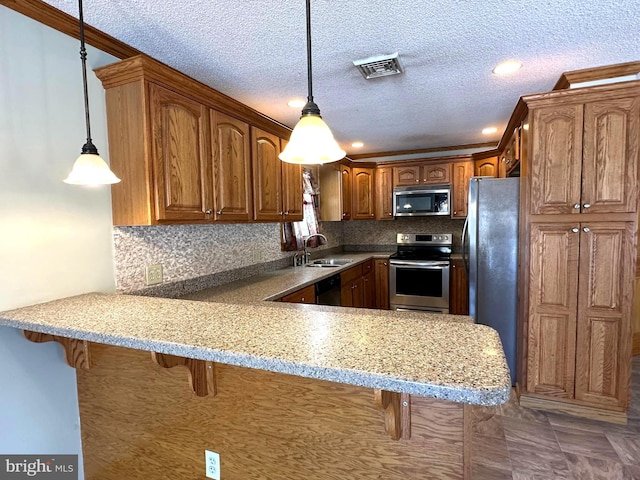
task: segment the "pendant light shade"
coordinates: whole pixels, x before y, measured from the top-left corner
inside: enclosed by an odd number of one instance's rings
[[[86,142],[82,148],[81,154],[74,163],[72,170],[64,181],[66,183],[76,185],[86,185],[90,186],[106,184],[112,184],[120,182],[120,179],[112,172],[107,164],[99,155],[97,149],[92,142],[90,128],[90,122],[86,66],[86,51],[84,37],[84,29],[82,0],[79,0],[79,15],[80,37],[81,46],[80,51],[80,55],[82,64],[85,118],[87,138]]]
[[[301,118],[292,132],[289,142],[284,150],[279,156],[280,160],[288,163],[303,164],[322,164],[340,160],[347,153],[338,146],[329,127],[322,119],[318,106],[314,103],[312,91],[311,31],[310,6],[310,0],[306,0],[307,51],[308,89],[307,103],[303,108]]]

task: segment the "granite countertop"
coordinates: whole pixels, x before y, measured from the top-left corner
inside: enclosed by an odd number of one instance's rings
[[[203,301],[148,297],[132,295],[92,293],[21,308],[0,313],[0,325],[91,341],[331,381],[479,405],[497,405],[508,401],[511,387],[509,374],[498,333],[489,327],[471,323],[470,317],[410,312],[397,312],[262,301],[289,293],[344,269],[297,267],[282,270],[190,295]],[[378,255],[356,253],[343,256],[355,259],[347,268]]]

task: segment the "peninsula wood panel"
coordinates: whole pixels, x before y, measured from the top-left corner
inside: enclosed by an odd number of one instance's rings
[[[530,213],[535,214],[579,213],[581,200],[582,133],[583,125],[583,104],[539,108],[533,111],[531,140],[532,144],[530,178],[531,188]],[[578,208],[573,207],[577,204]]]
[[[277,222],[282,220],[282,193],[281,162],[278,156],[280,152],[280,138],[274,135],[257,128],[251,128],[252,141],[252,160],[254,207],[254,219],[261,221],[272,221]]]
[[[269,479],[311,480],[342,479],[464,479],[464,463],[470,464],[470,458],[463,456],[471,451],[470,418],[465,421],[463,404],[411,396],[411,439],[394,442],[384,430],[384,413],[376,407],[373,390],[364,388],[220,364],[216,364],[217,396],[195,396],[189,386],[187,371],[183,368],[163,369],[152,362],[148,352],[95,344],[92,370],[77,372],[85,478],[89,480],[112,480],[148,478],[169,478],[176,480],[204,478],[204,449],[220,453],[222,479],[226,480]]]
[[[631,352],[630,319],[633,297],[633,270],[627,267],[633,263],[636,233],[632,223],[614,222],[582,223],[580,243],[580,262],[576,362],[576,399],[611,407],[627,408],[630,377]]]
[[[638,144],[640,133],[640,99],[635,97],[591,102],[585,105],[584,122],[582,189],[583,212],[595,213],[635,212],[637,208],[637,178]],[[590,208],[584,208],[585,204],[589,204]]]
[[[393,220],[393,204],[392,200],[393,190],[393,171],[391,167],[379,167],[375,169],[375,218],[378,220]]]
[[[214,220],[219,221],[248,221],[252,219],[251,155],[251,146],[250,129],[248,124],[239,120],[211,109],[211,124],[213,148],[214,207]]]
[[[366,219],[371,220],[375,218],[374,207],[374,168],[356,168],[352,168],[353,186],[352,219]]]
[[[576,225],[560,223],[558,224],[531,224],[530,243],[529,306],[527,345],[528,356],[527,371],[527,392],[538,393],[555,397],[574,398],[577,298],[579,247],[579,233],[573,231]]]
[[[170,221],[203,221],[210,218],[210,213],[205,213],[212,208],[212,186],[210,182],[208,115],[207,109],[202,105],[176,93],[156,85],[150,84],[152,139],[152,156],[154,169],[156,218],[157,222]]]

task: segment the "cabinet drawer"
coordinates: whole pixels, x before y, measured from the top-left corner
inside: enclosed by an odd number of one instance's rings
[[[362,266],[358,265],[347,270],[341,273],[341,281],[342,285],[348,284],[357,278],[362,276]]]
[[[315,304],[316,300],[315,295],[315,285],[310,285],[304,288],[287,295],[281,298],[281,302],[296,303],[300,303]]]
[[[373,260],[369,260],[361,265],[362,273],[363,276],[368,274],[369,272],[373,271]]]

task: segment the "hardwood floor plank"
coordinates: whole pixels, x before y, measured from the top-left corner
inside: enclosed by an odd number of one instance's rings
[[[518,473],[520,478],[561,479],[573,480],[564,455],[560,450],[556,450],[536,447],[530,443],[524,443],[508,440],[507,443],[512,466],[512,472],[515,479]]]
[[[615,462],[621,460],[609,441],[606,435],[598,433],[588,432],[567,428],[558,427],[554,429],[560,448],[564,453],[568,453],[580,455],[601,459],[614,461]]]
[[[479,464],[474,463],[472,471],[472,480],[512,480],[513,478],[512,474],[510,470],[502,470],[490,467],[485,465]]]
[[[629,470],[625,468],[622,463],[604,459],[587,457],[567,452],[566,457],[567,463],[574,478],[581,480],[634,480]]]
[[[625,465],[640,466],[640,435],[634,435],[634,437],[615,434],[607,434],[606,436],[609,441],[621,460]]]
[[[478,464],[492,469],[510,471],[511,467],[509,452],[507,448],[507,444],[505,439],[488,436],[474,435],[472,459],[474,464]]]
[[[559,446],[555,436],[554,431],[549,423],[540,423],[525,421],[518,418],[505,417],[501,420],[503,421],[505,437],[508,443],[513,442],[517,442],[537,448],[543,448],[549,450],[558,450]]]

